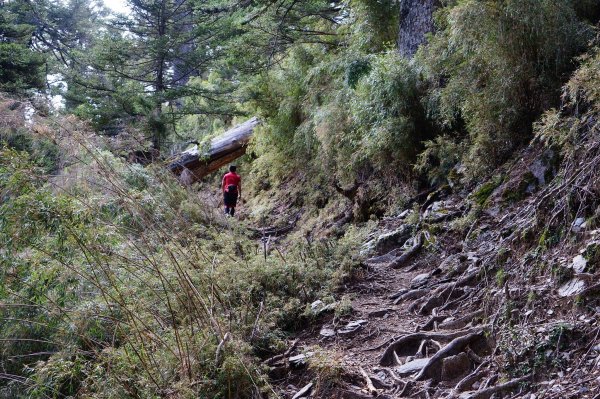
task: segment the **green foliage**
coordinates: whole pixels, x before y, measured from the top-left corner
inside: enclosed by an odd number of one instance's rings
[[[362,59],[351,61],[346,70],[346,81],[347,85],[353,89],[356,89],[357,84],[360,79],[371,71],[371,65],[369,61]]]
[[[351,4],[353,12],[353,20],[351,25],[353,30],[353,39],[350,45],[367,52],[376,53],[386,49],[393,48],[397,38],[399,23],[399,2],[388,0],[371,1],[367,0],[353,0]]]
[[[469,147],[464,159],[472,175],[485,174],[509,156],[514,148],[530,137],[532,123],[539,114],[557,101],[558,92],[566,73],[573,69],[572,58],[584,49],[592,30],[579,20],[570,1],[548,0],[474,1],[466,0],[442,9],[438,14],[440,29],[430,40],[429,45],[421,49],[419,57],[434,85],[430,94],[431,113],[447,128],[458,127],[464,121],[469,140]]]
[[[455,167],[460,161],[465,150],[464,145],[447,136],[439,136],[432,140],[429,140],[424,143],[424,150],[418,155],[418,159],[415,165],[415,170],[423,174],[427,175],[429,182],[433,185],[441,185],[453,180],[456,176]]]
[[[382,167],[392,167],[408,169],[421,147],[422,142],[431,138],[432,130],[425,120],[425,113],[420,103],[419,78],[417,73],[411,65],[394,51],[373,59],[371,72],[359,81],[356,90],[356,96],[351,103],[351,111],[354,116],[355,125],[362,139],[362,147],[366,150],[362,155],[371,162]]]
[[[491,179],[487,182],[482,185],[477,190],[472,193],[472,198],[478,205],[483,206],[494,191],[502,182],[503,180],[502,176],[498,175]]]
[[[262,388],[262,377],[255,367],[255,354],[271,354],[288,332],[301,325],[304,307],[316,299],[331,296],[360,262],[354,244],[360,235],[352,229],[342,241],[292,241],[288,248],[273,250],[265,258],[256,241],[247,237],[244,226],[234,228],[159,168],[144,168],[127,164],[106,151],[99,150],[88,142],[84,152],[70,155],[81,161],[75,166],[58,171],[71,186],[69,190],[47,184],[44,170],[35,164],[28,153],[9,148],[0,150],[0,240],[0,299],[3,305],[0,334],[3,344],[0,367],[18,378],[27,378],[26,383],[17,387],[4,381],[0,382],[0,396],[41,398],[83,395],[96,398],[129,397],[159,397],[168,389],[184,397],[249,397]],[[234,339],[222,347],[220,364],[214,364],[217,346],[227,331]],[[75,146],[59,147],[63,159],[67,148],[72,152]]]
[[[45,81],[43,67],[45,63],[45,59],[43,55],[33,50],[30,45],[35,27],[22,17],[22,11],[23,5],[18,2],[2,0],[0,4],[0,91],[15,93],[20,93],[26,90],[43,88]]]

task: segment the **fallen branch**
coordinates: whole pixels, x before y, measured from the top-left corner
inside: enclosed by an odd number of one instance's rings
[[[365,379],[366,381],[367,388],[368,392],[374,396],[378,395],[378,391],[374,386],[371,379],[366,372],[362,367],[359,367],[359,370]]]
[[[168,162],[167,167],[170,171],[179,176],[182,183],[189,185],[221,167],[245,154],[249,142],[252,136],[254,129],[260,122],[256,117],[251,119],[229,130],[212,140],[209,147],[206,152],[197,145],[193,148],[176,155]]]
[[[284,353],[276,355],[270,358],[263,361],[263,364],[270,366],[272,365],[278,361],[288,357],[295,348],[300,340],[296,339],[292,344]]]
[[[215,366],[218,367],[220,366],[221,358],[222,351],[225,344],[230,338],[230,334],[231,333],[227,332],[219,344],[216,351],[215,358]]]

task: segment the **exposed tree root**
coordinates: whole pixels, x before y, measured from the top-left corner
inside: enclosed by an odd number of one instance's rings
[[[419,372],[415,378],[416,381],[432,378],[438,381],[441,374],[442,362],[447,357],[456,355],[463,351],[469,345],[482,337],[483,330],[467,334],[456,338],[434,355],[423,369]]]
[[[409,292],[409,290],[405,288],[404,288],[399,291],[395,293],[388,296],[389,299],[394,300],[398,298],[408,292]]]
[[[472,294],[472,289],[466,289],[464,290],[459,288],[456,292],[458,292],[462,294],[452,301],[448,302],[444,305],[439,308],[440,311],[444,311],[448,310],[453,309],[459,305],[462,302],[469,298]],[[452,299],[456,297],[455,295],[450,295],[452,296],[447,299]]]
[[[453,391],[454,395],[467,390],[471,388],[474,383],[483,377],[489,372],[485,368],[489,363],[485,362],[481,364],[471,373],[458,382]]]
[[[518,387],[522,383],[527,381],[531,379],[532,375],[530,374],[516,379],[515,379],[503,384],[498,385],[475,392],[471,392],[460,395],[460,399],[489,399],[493,395],[501,392],[510,391]]]
[[[401,356],[410,356],[415,355],[422,341],[426,339],[429,339],[442,342],[449,342],[457,338],[475,333],[481,333],[482,329],[481,327],[478,328],[464,331],[458,331],[446,333],[416,333],[407,335],[400,338],[391,343],[385,351],[380,359],[379,364],[383,366],[388,366],[393,365],[395,361],[394,354]]]
[[[415,289],[417,290],[412,290],[405,293],[398,297],[394,302],[394,304],[397,304],[404,301],[418,298],[430,292],[430,290],[428,289]]]
[[[456,282],[456,287],[471,287],[476,285],[478,281],[478,277],[480,273],[479,269],[475,270],[473,270],[469,272],[458,280]]]
[[[414,256],[418,253],[421,248],[423,244],[423,233],[421,232],[416,235],[416,236],[412,247],[406,251],[400,256],[390,263],[390,267],[396,269],[402,267]]]
[[[416,332],[423,331],[431,331],[437,329],[438,324],[444,321],[449,316],[445,315],[438,315],[430,318],[424,325],[420,326],[417,327]]]
[[[422,315],[430,314],[433,309],[441,306],[449,300],[452,299],[462,297],[466,293],[461,289],[456,289],[455,284],[451,284],[441,291],[439,295],[433,295],[420,306],[418,313]]]

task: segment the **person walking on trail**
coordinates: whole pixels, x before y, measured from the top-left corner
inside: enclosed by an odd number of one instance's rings
[[[234,216],[236,206],[238,198],[241,198],[241,178],[236,172],[237,167],[234,165],[229,166],[229,172],[223,176],[222,183],[222,189],[224,197],[225,214],[232,216]]]

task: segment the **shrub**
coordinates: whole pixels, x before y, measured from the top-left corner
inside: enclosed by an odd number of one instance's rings
[[[432,138],[433,132],[426,120],[425,113],[420,101],[421,92],[418,73],[410,63],[394,52],[373,58],[371,72],[358,82],[354,98],[351,103],[351,110],[356,128],[360,135],[363,152],[358,155],[381,168],[395,167],[408,171],[425,140]]]
[[[464,158],[471,176],[488,173],[511,154],[511,150],[531,137],[531,125],[541,112],[557,102],[559,90],[567,75],[574,68],[573,57],[584,50],[592,32],[576,15],[572,2],[559,0],[488,0],[482,1],[466,0],[442,9],[437,14],[439,30],[421,50],[418,56],[432,84],[432,90],[429,96],[430,112],[444,127],[457,128],[464,120],[470,146]]]

